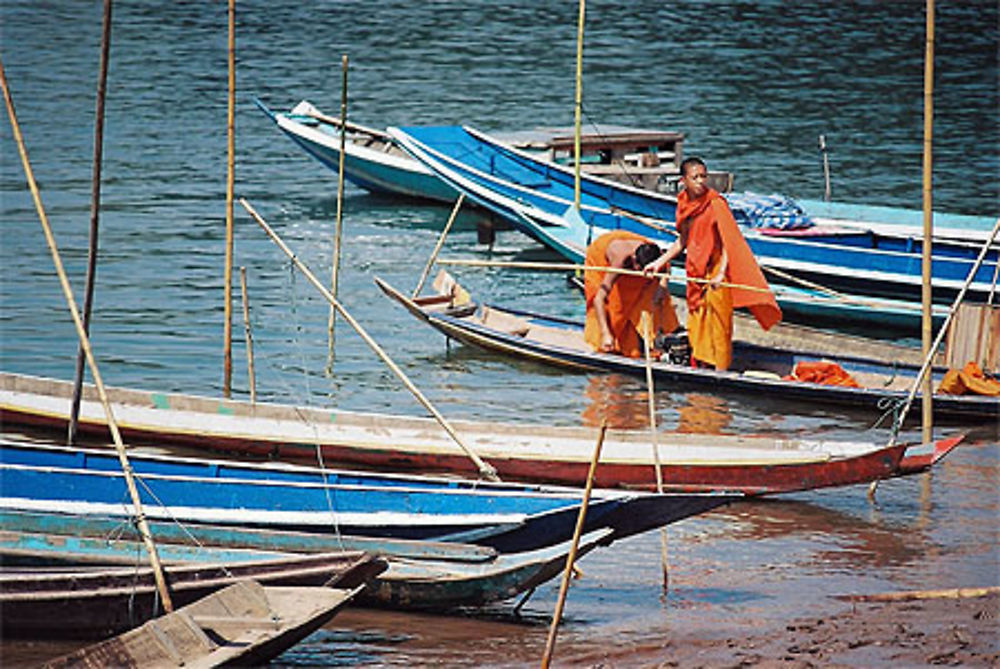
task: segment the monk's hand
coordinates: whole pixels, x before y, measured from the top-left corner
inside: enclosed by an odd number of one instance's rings
[[[719,288],[724,280],[724,273],[720,273],[715,275],[710,279],[709,286],[712,288]]]
[[[613,335],[609,333],[602,334],[600,350],[602,352],[613,352],[615,349],[615,344]]]
[[[657,258],[644,266],[642,270],[644,276],[651,276],[661,270],[660,262],[661,258]]]

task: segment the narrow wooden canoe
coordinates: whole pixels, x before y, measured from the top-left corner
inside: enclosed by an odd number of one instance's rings
[[[315,462],[318,447],[325,462],[358,465],[386,470],[450,471],[475,476],[478,470],[432,419],[224,400],[196,396],[111,388],[107,391],[121,430],[128,441],[192,447],[290,461]],[[860,483],[922,471],[954,448],[962,437],[954,437],[931,444],[897,444],[889,447],[875,442],[689,434],[661,434],[658,449],[664,486],[673,491],[738,491],[748,494],[769,494]],[[506,479],[580,485],[585,483],[596,436],[594,429],[454,420],[453,425],[467,443]],[[34,426],[65,433],[72,390],[70,382],[0,372],[0,420],[6,426]],[[609,431],[596,474],[596,486],[655,489],[654,455],[647,431]],[[102,437],[108,435],[105,419],[92,387],[85,387],[79,430]]]
[[[185,525],[172,521],[147,520],[151,533],[158,542],[177,545],[194,542],[197,546],[220,546],[238,550],[247,549],[259,552],[290,553],[320,553],[338,550],[367,552],[384,556],[433,561],[479,563],[491,561],[499,553],[494,548],[465,543],[398,539],[383,537],[361,537],[354,535],[284,531],[243,526],[227,526],[197,523]],[[71,535],[80,540],[90,539],[106,542],[109,537],[139,541],[138,531],[130,520],[117,516],[63,514],[50,511],[20,511],[0,509],[0,532],[18,532],[51,535]],[[15,560],[17,555],[8,550],[4,562]],[[202,560],[196,550],[191,550],[192,559]]]
[[[482,606],[514,597],[549,580],[564,567],[569,548],[569,541],[539,549],[516,553],[493,555],[487,559],[476,561],[405,558],[385,554],[388,569],[369,581],[369,588],[356,600],[365,605],[403,609],[437,610],[458,607]],[[118,528],[118,533],[94,538],[73,536],[73,522],[78,519],[87,524],[87,518],[57,514],[21,514],[19,525],[29,531],[6,528],[0,532],[0,562],[7,568],[18,566],[79,568],[83,566],[134,566],[145,561],[145,550],[135,530]],[[246,561],[289,558],[290,554],[246,547],[260,537],[243,537],[244,528],[232,528],[226,535],[213,537],[217,544],[164,542],[162,535],[155,535],[160,559],[166,565],[223,562],[233,564]],[[605,528],[583,535],[577,557],[611,541],[612,530]],[[42,526],[57,526],[60,533],[39,532]],[[336,543],[335,539],[325,537],[327,547]],[[198,527],[191,527],[194,536],[198,536]]]
[[[363,588],[339,589],[324,587],[295,587],[263,586],[254,580],[243,580],[208,595],[184,607],[150,621],[137,628],[47,662],[48,668],[99,667],[105,666],[138,668],[177,666],[191,667],[254,666],[265,664],[304,639],[331,620]]]
[[[787,346],[777,347],[734,340],[732,366],[726,371],[698,368],[663,360],[652,363],[654,377],[669,383],[672,388],[705,388],[718,393],[766,395],[770,398],[857,408],[870,411],[873,417],[881,416],[892,403],[902,406],[922,365],[866,357],[851,346],[851,340],[845,339],[840,354],[826,348],[821,354]],[[403,306],[409,313],[453,339],[510,356],[581,371],[603,371],[645,376],[645,360],[596,352],[583,340],[583,323],[492,305],[467,304],[455,309],[436,296],[414,300],[376,276],[375,282],[385,294]],[[977,395],[950,395],[935,392],[933,399],[935,417],[1000,424],[1000,397]],[[802,381],[790,378],[797,363],[835,362],[859,383],[859,388]],[[932,380],[937,386],[947,370],[939,367],[932,370]],[[921,396],[918,392],[915,401],[918,407]]]
[[[46,571],[36,567],[25,570],[4,570],[0,575],[0,618],[4,635],[32,638],[102,638],[134,627],[163,613],[151,567],[133,566],[126,568],[79,570],[57,569]],[[353,589],[365,584],[388,567],[385,560],[372,555],[353,552],[340,552],[213,564],[167,565],[164,572],[175,606],[184,606],[238,580],[251,578],[264,585],[305,586],[333,585]]]

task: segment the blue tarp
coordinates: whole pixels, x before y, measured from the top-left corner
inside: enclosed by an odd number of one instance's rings
[[[751,228],[762,228],[793,229],[810,227],[814,225],[812,218],[792,199],[779,194],[765,195],[746,192],[742,193],[729,193],[725,194],[735,219],[739,225]]]

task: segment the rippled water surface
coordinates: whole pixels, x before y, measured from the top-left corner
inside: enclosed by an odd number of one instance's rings
[[[737,188],[820,199],[824,190],[816,137],[827,135],[837,200],[920,208],[924,33],[923,2],[724,2],[592,2],[588,7],[584,70],[585,121],[674,129],[686,132],[685,150],[737,175]],[[350,117],[367,125],[467,123],[489,130],[573,123],[576,3],[512,2],[267,2],[238,3],[237,196],[247,198],[317,274],[327,281],[336,209],[336,177],[303,154],[253,106],[255,96],[282,110],[305,98],[334,115],[340,110],[341,54],[350,55]],[[129,2],[115,4],[102,190],[101,249],[92,339],[108,384],[216,395],[221,393],[226,154],[226,3]],[[672,588],[664,600],[659,589],[659,539],[655,532],[591,554],[583,563],[587,577],[573,589],[560,642],[565,656],[585,659],[609,643],[648,644],[686,626],[725,626],[783,619],[830,592],[996,583],[997,426],[987,426],[931,476],[886,483],[873,507],[861,487],[803,495],[793,500],[743,504],[671,528]],[[446,416],[579,425],[609,414],[616,425],[644,426],[647,402],[642,379],[574,374],[513,362],[446,342],[382,297],[371,280],[376,274],[407,290],[415,283],[448,215],[449,208],[374,197],[346,187],[341,292],[343,303]],[[0,6],[0,54],[45,206],[79,299],[86,257],[101,4],[5,0]],[[259,396],[263,399],[405,414],[424,411],[342,320],[337,327],[335,375],[327,377],[327,306],[237,205],[235,262],[247,268]],[[943,211],[996,215],[1000,198],[996,2],[938,2],[935,108],[935,205]],[[76,341],[6,120],[0,126],[0,368],[70,379]],[[348,612],[321,638],[286,655],[288,663],[532,662],[539,656],[556,591],[549,585],[526,605],[523,620],[446,619]],[[723,398],[660,387],[655,401],[660,429],[674,430],[687,410],[701,411],[715,431],[884,439],[869,416],[780,402],[780,398]],[[474,296],[579,318],[584,304],[559,275],[490,270],[455,271]],[[476,243],[475,213],[464,213],[442,255],[487,257],[487,248]],[[555,259],[533,242],[509,230],[498,235],[494,258]],[[248,388],[236,282],[234,390],[244,398]]]

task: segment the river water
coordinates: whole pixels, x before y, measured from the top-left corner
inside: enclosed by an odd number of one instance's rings
[[[920,208],[924,23],[922,2],[640,2],[588,4],[584,66],[584,121],[683,130],[686,153],[702,155],[712,168],[737,173],[736,188],[820,199],[824,188],[817,137],[826,134],[837,200]],[[336,206],[336,176],[305,156],[253,106],[254,96],[281,110],[305,98],[332,114],[339,114],[342,53],[350,57],[349,116],[365,125],[467,123],[490,131],[573,122],[576,3],[505,2],[239,2],[237,21],[236,187],[320,277],[328,277]],[[798,495],[778,501],[740,505],[671,527],[672,587],[661,597],[658,535],[654,532],[592,554],[581,563],[587,576],[572,589],[559,651],[582,662],[610,644],[648,644],[685,628],[728,629],[829,607],[827,593],[997,583],[998,426],[984,426],[932,475],[885,483],[874,506],[860,487]],[[226,157],[226,3],[129,2],[115,5],[102,186],[101,248],[92,341],[108,384],[213,395],[221,394]],[[348,185],[344,203],[341,301],[446,417],[573,425],[610,417],[614,426],[645,426],[646,400],[642,379],[569,374],[452,345],[383,298],[371,280],[376,275],[408,290],[416,283],[450,208],[371,196]],[[100,3],[5,0],[0,6],[0,54],[45,206],[79,300],[85,269],[100,22]],[[327,306],[237,204],[235,262],[247,270],[259,399],[415,415],[424,411],[342,320],[337,325],[335,373],[327,376]],[[996,215],[1000,196],[996,2],[937,2],[934,205],[942,211]],[[487,618],[434,618],[351,612],[337,619],[326,635],[285,655],[288,664],[531,663],[539,656],[556,591],[552,584],[539,591],[514,622],[506,606]],[[0,126],[0,368],[10,371],[71,379],[76,350],[75,338],[6,120]],[[658,426],[671,431],[693,410],[707,417],[703,428],[726,433],[779,433],[837,438],[887,438],[870,416],[758,397],[724,397],[660,388],[656,397]],[[454,272],[473,294],[520,307],[580,318],[584,304],[560,275],[469,269]],[[441,255],[488,258],[475,233],[476,213],[464,212]],[[492,258],[556,259],[514,231],[499,232]],[[237,280],[234,284],[234,394],[248,395]]]

